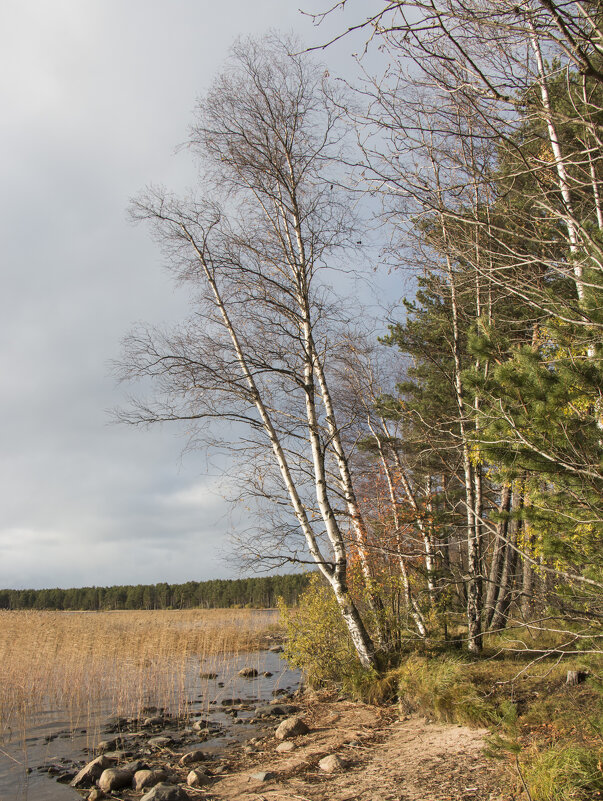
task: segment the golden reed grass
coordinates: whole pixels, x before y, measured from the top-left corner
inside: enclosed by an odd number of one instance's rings
[[[260,615],[253,610],[184,610],[167,611],[59,612],[29,611],[0,611],[0,737],[19,735],[24,739],[29,727],[49,710],[60,710],[71,728],[90,724],[98,710],[114,715],[137,715],[147,706],[162,707],[176,713],[185,713],[191,677],[231,655],[256,650],[262,639],[274,625],[274,618]]]

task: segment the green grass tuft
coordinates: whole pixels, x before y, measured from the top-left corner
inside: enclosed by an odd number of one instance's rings
[[[602,767],[603,751],[576,745],[554,745],[528,760],[524,758],[523,773],[533,801],[587,801],[602,797],[603,793],[603,774]]]

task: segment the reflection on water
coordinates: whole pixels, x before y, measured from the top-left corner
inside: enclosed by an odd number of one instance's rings
[[[44,765],[65,765],[86,759],[81,750],[95,747],[102,738],[103,725],[114,711],[100,701],[95,708],[89,708],[80,719],[72,719],[62,710],[46,710],[26,732],[12,732],[11,737],[0,745],[0,801],[58,801],[82,798],[75,790],[56,781],[37,769]],[[220,736],[203,743],[203,749],[209,752],[219,751],[225,744],[254,737],[254,727],[246,723],[253,713],[241,713],[242,724],[236,724],[219,704],[225,699],[239,698],[252,702],[266,701],[272,698],[275,689],[295,689],[299,683],[299,672],[290,670],[278,654],[267,650],[233,656],[221,655],[206,659],[201,668],[202,673],[218,674],[216,678],[201,678],[199,661],[191,659],[186,675],[186,687],[192,715],[202,714],[223,727]],[[239,669],[250,666],[258,671],[258,677],[243,678],[238,675]]]

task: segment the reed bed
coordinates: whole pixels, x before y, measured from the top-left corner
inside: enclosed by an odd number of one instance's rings
[[[168,611],[60,612],[30,611],[0,611],[0,737],[20,735],[24,739],[29,727],[50,711],[60,710],[70,728],[89,726],[98,713],[129,716],[141,714],[146,707],[156,706],[181,714],[186,712],[192,676],[230,656],[256,650],[274,625],[274,619],[251,610],[185,610]]]

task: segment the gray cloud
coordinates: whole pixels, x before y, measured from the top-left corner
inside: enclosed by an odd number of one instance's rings
[[[160,255],[144,230],[133,228],[126,219],[127,200],[151,180],[180,190],[194,180],[195,170],[186,153],[175,156],[174,147],[185,138],[193,105],[223,61],[235,36],[275,27],[297,30],[316,41],[311,24],[297,13],[297,4],[273,0],[235,0],[220,4],[190,0],[54,0],[6,0],[0,32],[0,89],[3,123],[0,133],[0,178],[3,188],[0,213],[3,273],[0,307],[0,587],[30,587],[188,580],[233,575],[234,569],[220,558],[225,546],[226,508],[219,494],[220,483],[200,453],[180,458],[183,441],[166,429],[138,431],[108,425],[106,409],[119,403],[124,394],[109,374],[108,363],[119,355],[119,341],[133,321],[170,322],[183,314],[187,297],[173,288],[161,269]],[[343,57],[341,48],[327,58]]]

